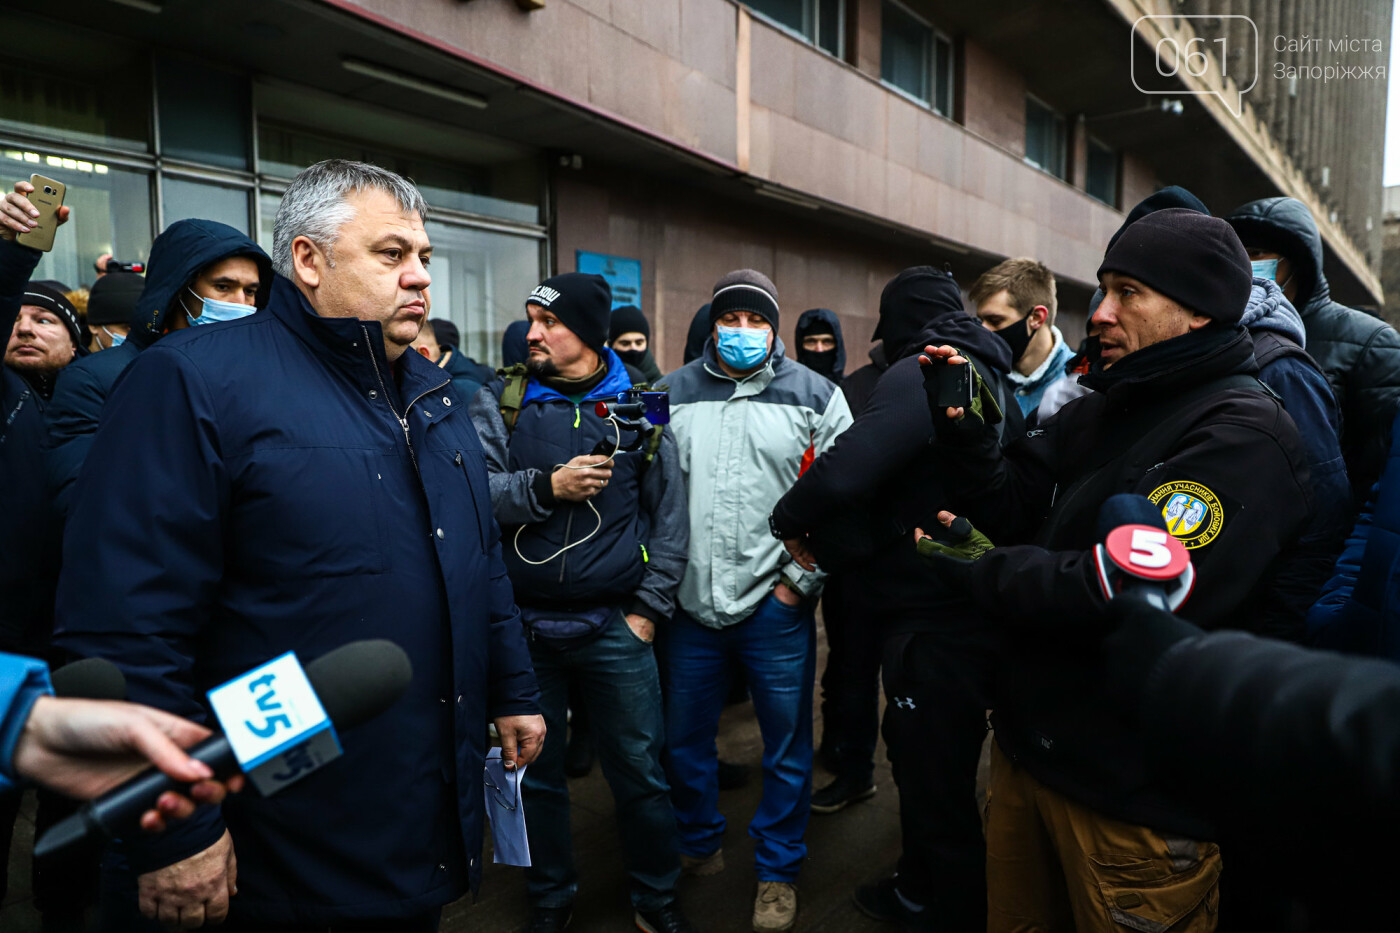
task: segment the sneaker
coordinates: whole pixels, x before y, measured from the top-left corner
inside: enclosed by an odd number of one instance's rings
[[[533,907],[527,933],[563,933],[569,926],[572,919],[572,905],[555,908],[537,906]]]
[[[682,853],[680,858],[682,874],[699,877],[712,876],[723,871],[725,866],[722,849],[718,849],[707,856],[692,856]]]
[[[721,760],[718,761],[717,782],[720,790],[732,790],[745,786],[748,780],[748,767],[743,764]]]
[[[676,903],[672,903],[654,911],[634,911],[634,921],[637,929],[649,933],[696,933],[696,929],[682,913]]]
[[[771,881],[760,881],[755,901],[752,926],[754,933],[785,933],[795,926],[797,914],[797,892],[795,884]]]
[[[929,926],[928,912],[922,905],[910,900],[898,891],[898,876],[891,876],[874,883],[859,886],[852,895],[852,900],[857,909],[868,917],[885,922],[898,922],[916,928]]]
[[[853,803],[873,797],[877,791],[875,785],[869,781],[861,782],[845,777],[839,777],[812,795],[810,808],[813,813],[826,814],[838,812]]]

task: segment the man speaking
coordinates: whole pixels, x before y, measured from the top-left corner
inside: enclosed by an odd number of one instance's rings
[[[131,700],[204,721],[203,692],[289,650],[305,664],[348,641],[382,638],[397,642],[411,659],[415,678],[403,698],[383,715],[342,733],[343,756],[270,798],[251,794],[203,812],[159,839],[125,839],[121,848],[135,881],[123,910],[105,915],[103,929],[139,929],[135,912],[186,929],[225,918],[238,930],[321,931],[373,921],[375,931],[436,931],[440,908],[479,884],[484,800],[482,779],[488,716],[495,721],[507,758],[528,763],[544,739],[535,679],[501,556],[481,445],[448,374],[408,349],[425,318],[431,247],[424,228],[426,205],[417,189],[397,175],[369,164],[332,160],[307,168],[289,185],[275,218],[272,298],[257,315],[169,335],[137,357],[105,407],[68,525],[58,610],[59,641],[81,655],[107,657],[124,670]],[[110,495],[109,476],[131,479],[122,495]]]
[[[922,542],[937,572],[960,582],[1007,634],[997,681],[987,831],[989,930],[1212,930],[1216,923],[1221,863],[1211,827],[1147,774],[1142,742],[1101,687],[1099,639],[1109,626],[1093,556],[1100,506],[1118,492],[1144,494],[1167,519],[1167,530],[1186,546],[1196,570],[1195,587],[1180,614],[1204,628],[1239,628],[1260,632],[1288,626],[1272,586],[1310,512],[1306,457],[1294,423],[1258,381],[1250,336],[1239,324],[1251,290],[1251,264],[1237,237],[1224,221],[1182,208],[1151,213],[1127,227],[1108,249],[1098,274],[1105,296],[1092,318],[1101,333],[1102,360],[1080,381],[1094,390],[1003,451],[977,412],[986,399],[968,409],[935,407],[934,418],[954,503],[998,546],[969,562],[982,548]],[[951,347],[926,348],[929,367],[962,363]]]

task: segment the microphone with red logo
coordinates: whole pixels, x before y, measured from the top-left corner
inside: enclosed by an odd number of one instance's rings
[[[1144,496],[1127,493],[1114,495],[1104,502],[1099,512],[1098,537],[1101,543],[1095,546],[1094,552],[1099,581],[1106,601],[1130,592],[1156,608],[1173,612],[1187,600],[1194,585],[1195,573],[1186,547],[1168,532],[1162,512]]]

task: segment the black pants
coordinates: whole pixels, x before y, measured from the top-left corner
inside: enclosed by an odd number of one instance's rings
[[[882,728],[900,800],[902,851],[898,868],[898,889],[907,899],[924,905],[930,918],[949,931],[986,930],[985,844],[976,799],[976,773],[985,736],[992,657],[990,651],[952,645],[935,634],[905,634],[890,636],[884,643],[883,674],[887,705]]]
[[[822,747],[830,751],[835,759],[838,776],[863,783],[871,780],[879,725],[879,677],[883,630],[866,608],[860,580],[847,573],[835,572],[829,576],[822,595],[822,611],[829,652],[821,680],[822,696],[821,712],[823,727]]]

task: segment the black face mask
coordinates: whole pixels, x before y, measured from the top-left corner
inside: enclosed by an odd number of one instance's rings
[[[637,350],[614,350],[618,357],[626,364],[639,369],[642,365],[646,354],[646,350]]]
[[[1011,351],[1013,364],[1020,360],[1026,350],[1033,335],[1028,326],[1029,316],[1007,325],[993,332],[1007,343]]]
[[[821,375],[830,378],[835,368],[837,353],[836,349],[824,351],[812,351],[804,349],[798,349],[798,362]]]
[[[1085,338],[1080,348],[1080,352],[1091,364],[1096,362],[1100,359],[1102,352],[1100,337],[1097,335],[1092,335]]]

